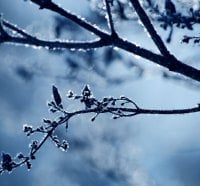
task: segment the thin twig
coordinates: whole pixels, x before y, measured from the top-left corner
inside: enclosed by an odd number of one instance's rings
[[[65,128],[68,127],[69,120],[73,117],[80,116],[78,115],[85,114],[94,113],[95,115],[91,120],[92,122],[101,114],[105,113],[112,114],[114,119],[126,117],[133,117],[137,115],[145,114],[156,115],[165,115],[186,114],[200,112],[200,104],[192,108],[180,109],[163,110],[157,109],[145,109],[141,108],[132,100],[122,95],[120,98],[107,97],[109,98],[104,97],[101,101],[97,100],[93,95],[89,87],[86,85],[82,91],[81,95],[78,96],[71,91],[67,98],[74,100],[79,100],[86,108],[70,112],[65,110],[62,105],[62,101],[58,89],[55,93],[55,87],[53,90],[53,97],[54,101],[49,102],[48,105],[53,113],[58,112],[62,115],[57,119],[53,120],[43,119],[43,125],[35,129],[32,128],[32,126],[24,125],[24,131],[28,136],[34,133],[42,132],[44,135],[41,141],[39,142],[36,140],[31,143],[30,147],[30,151],[28,155],[29,156],[25,156],[21,153],[17,155],[17,158],[21,160],[15,161],[16,158],[12,159],[9,154],[5,154],[4,158],[1,162],[0,171],[1,174],[6,171],[11,172],[13,169],[25,164],[26,164],[28,169],[32,168],[31,167],[31,162],[29,162],[37,157],[35,155],[48,139],[50,139],[54,142],[57,147],[62,149],[62,150],[66,151],[68,147],[68,143],[65,139],[61,141],[58,137],[53,135],[56,129],[61,125],[65,124]],[[134,107],[123,107],[128,104]],[[60,101],[58,101],[58,96],[59,98]]]
[[[6,20],[4,19],[3,18],[2,23],[3,25],[8,28],[25,37],[31,39],[33,39],[33,36],[29,34],[24,30],[20,29],[18,26],[14,25]]]
[[[46,48],[51,50],[58,49],[82,49],[86,50],[87,49],[91,49],[98,48],[110,45],[109,41],[105,42],[105,41],[101,39],[96,41],[86,41],[74,42],[57,40],[55,41],[48,41],[35,38],[37,37],[32,37],[26,38],[16,37],[10,36],[7,40],[3,41],[6,42],[27,45],[33,46]]]
[[[101,38],[103,38],[107,37],[107,33],[102,31],[96,26],[93,25],[81,18],[76,15],[71,13],[66,10],[65,10],[56,4],[51,1],[47,1],[49,2],[45,4],[43,4],[41,0],[30,0],[34,3],[38,5],[43,8],[50,10],[59,14],[60,15],[64,16],[65,18],[69,19],[83,28],[89,31],[89,32],[93,33]]]
[[[199,14],[195,15],[196,13],[197,12],[192,12],[195,10],[192,10],[191,14],[189,15],[182,15],[181,13],[169,15],[165,15],[167,14],[165,12],[161,12],[158,7],[154,6],[153,3],[149,2],[149,0],[146,0],[148,4],[148,9],[149,7],[150,11],[156,15],[157,15],[156,20],[159,22],[163,22],[163,23],[168,25],[173,24],[174,26],[174,23],[177,27],[181,27],[183,26],[191,30],[193,25],[196,24],[200,23],[200,19]],[[155,19],[155,18],[156,17],[152,18]],[[198,10],[197,11],[198,13]]]
[[[110,1],[109,3],[108,0],[105,0],[105,3],[107,12],[107,16],[108,24],[111,30],[111,34],[112,36],[116,36],[117,34],[114,27],[114,23],[112,17],[110,5]]]
[[[3,19],[1,14],[0,17],[0,42],[6,41],[9,37],[9,34],[4,30],[3,23]]]
[[[147,30],[151,37],[151,38],[154,42],[161,53],[163,55],[167,57],[171,54],[169,52],[168,50],[164,43],[160,37],[157,33],[152,24],[149,18],[142,7],[141,6],[138,0],[130,0],[131,3],[138,15],[144,26]]]
[[[172,115],[183,114],[187,114],[191,113],[200,112],[200,107],[198,104],[197,106],[190,108],[184,109],[180,109],[164,110],[148,109],[136,108],[132,108],[114,107],[108,107],[103,109],[100,113],[112,113],[117,111],[120,110],[123,112],[125,112],[133,114],[137,113],[137,115],[145,114],[156,115]],[[99,112],[99,109],[97,108],[91,108],[93,109],[88,109],[80,110],[69,113],[70,117],[68,118],[74,117],[75,115],[91,113],[95,113]],[[122,115],[121,115],[122,117],[124,116]]]

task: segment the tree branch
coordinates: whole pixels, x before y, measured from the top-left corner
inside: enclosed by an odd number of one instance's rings
[[[183,63],[170,54],[159,36],[156,32],[148,17],[140,5],[138,0],[130,0],[138,15],[151,36],[154,42],[160,51],[162,55],[157,54],[138,46],[119,37],[113,37],[113,34],[116,34],[108,0],[105,0],[108,16],[108,22],[110,25],[111,31],[111,35],[104,32],[75,15],[68,12],[52,2],[51,0],[30,0],[40,6],[41,9],[45,8],[55,12],[69,19],[90,32],[95,34],[101,38],[97,41],[75,42],[49,41],[39,39],[27,33],[23,30],[2,19],[0,21],[0,42],[4,42],[24,44],[28,44],[33,46],[44,47],[50,49],[68,49],[72,48],[79,49],[88,49],[112,45],[129,52],[142,57],[162,66],[167,68],[171,71],[184,75],[200,82],[200,71]],[[1,163],[0,164],[0,174],[6,171],[11,172],[13,169],[25,164],[29,170],[31,167],[30,161],[35,159],[36,154],[42,147],[49,138],[55,145],[65,151],[67,150],[68,144],[66,140],[61,141],[54,133],[58,126],[63,125],[67,128],[71,118],[83,114],[93,113],[96,115],[91,118],[93,122],[100,114],[107,113],[112,115],[114,120],[115,119],[126,117],[131,117],[142,114],[161,115],[165,115],[186,114],[200,112],[200,104],[191,108],[166,110],[154,109],[147,109],[141,108],[132,100],[124,96],[120,97],[120,98],[106,97],[101,100],[97,100],[93,95],[89,87],[85,86],[82,91],[81,95],[75,95],[71,90],[69,93],[68,98],[78,101],[85,106],[83,107],[85,108],[73,111],[64,110],[61,97],[56,87],[53,85],[53,96],[54,100],[49,103],[48,105],[52,113],[59,112],[61,116],[53,120],[43,119],[43,125],[34,129],[30,126],[26,125],[24,127],[24,131],[28,137],[29,136],[35,133],[39,133],[43,135],[43,138],[39,142],[36,140],[31,143],[30,148],[30,153],[26,156],[20,153],[16,158],[12,158],[9,154],[3,154]],[[16,36],[13,34],[9,34],[4,27],[16,32],[20,36]]]
[[[82,50],[98,48],[110,45],[110,43],[108,43],[101,39],[96,41],[91,41],[75,42],[65,41],[67,42],[61,41],[50,41],[42,40],[35,38],[28,38],[30,39],[15,37],[9,37],[5,42],[21,44],[26,44],[31,46],[42,47],[46,48],[50,50],[59,49],[84,49]]]
[[[39,141],[35,140],[31,142],[29,154],[26,156],[21,153],[14,158],[13,158],[8,154],[3,153],[1,162],[0,167],[0,174],[6,171],[10,172],[14,169],[22,165],[27,165],[27,168],[30,169],[32,160],[36,159],[36,154],[42,147],[48,139],[51,139],[54,144],[59,148],[65,151],[68,149],[68,143],[66,140],[62,140],[53,134],[59,125],[65,125],[65,128],[68,128],[69,122],[72,117],[78,116],[82,114],[88,114],[93,113],[96,115],[90,119],[93,123],[97,117],[101,114],[106,113],[112,114],[114,120],[115,119],[126,117],[131,117],[142,114],[149,114],[154,115],[156,114],[165,115],[186,114],[200,112],[200,103],[196,106],[191,108],[181,109],[163,110],[151,109],[143,109],[138,106],[134,101],[122,95],[120,98],[105,97],[101,100],[97,100],[93,95],[88,85],[83,88],[81,95],[77,95],[70,91],[68,93],[68,98],[74,100],[80,101],[80,103],[84,104],[85,108],[78,110],[70,112],[64,109],[62,105],[62,100],[58,91],[54,85],[53,88],[53,98],[54,100],[48,103],[49,108],[52,113],[58,112],[61,116],[53,120],[43,119],[43,125],[33,129],[33,127],[29,125],[24,125],[23,129],[27,136],[33,135],[35,133],[39,133],[43,135],[43,138]]]
[[[50,41],[38,39],[38,38],[32,35],[27,33],[25,30],[21,29],[20,28],[5,20],[2,20],[2,25],[13,31],[17,32],[16,33],[21,35],[22,37],[13,36],[8,34],[3,28],[0,30],[0,34],[2,31],[4,36],[6,33],[7,37],[6,36],[4,40],[2,38],[1,42],[5,42],[21,44],[27,44],[32,46],[48,48],[49,49],[90,49],[97,48],[109,45],[111,44],[105,39],[101,39],[93,41],[84,41],[78,42],[72,41],[74,42],[66,41],[58,41],[60,40],[54,41]]]
[[[126,40],[119,38],[113,41],[114,43],[113,45],[118,47],[119,48],[124,50],[142,57],[161,66],[165,67],[170,71],[175,72],[179,74],[183,75],[199,82],[200,82],[200,70],[199,70],[180,61],[175,58],[172,57],[174,56],[166,57],[162,56],[158,54],[156,54],[150,51],[140,47]]]
[[[6,41],[9,36],[8,33],[4,30],[3,23],[4,25],[3,19],[1,14],[0,16],[0,43]]]
[[[71,113],[69,113],[70,117],[70,118],[76,115],[82,114],[95,113],[114,113],[120,110],[122,112],[126,112],[130,114],[125,114],[119,116],[122,117],[127,117],[127,115],[130,117],[132,116],[144,114],[155,115],[172,115],[183,114],[187,114],[191,113],[200,112],[200,107],[198,104],[197,106],[190,108],[185,109],[181,109],[163,110],[150,109],[136,108],[131,108],[113,107],[108,107],[105,109],[101,111],[99,111],[99,108],[95,108],[91,109],[75,111]]]
[[[164,23],[161,26],[165,29],[168,27],[166,26],[171,26],[175,24],[178,28],[188,28],[190,30],[194,29],[192,28],[194,24],[198,24],[200,23],[200,19],[199,10],[193,10],[192,7],[189,11],[188,9],[189,15],[184,15],[180,13],[176,13],[171,15],[167,15],[166,12],[161,12],[157,6],[155,6],[150,2],[148,2],[148,7],[152,13],[153,12],[156,16],[157,14],[156,21]],[[148,1],[150,0],[146,0]]]
[[[56,4],[54,3],[50,0],[30,0],[34,3],[40,6],[40,9],[47,9],[57,13],[68,19],[69,19],[83,28],[87,30],[92,33],[93,33],[101,38],[108,36],[106,35],[108,34],[104,32],[99,29],[98,27],[91,24],[87,22],[83,19],[77,16],[76,15],[69,12],[60,7]],[[43,2],[45,1],[46,3]]]
[[[0,36],[1,40],[1,42],[15,43],[22,44],[27,44],[33,46],[40,47],[44,47],[48,49],[90,49],[108,46],[115,46],[128,52],[132,53],[150,61],[165,67],[171,71],[181,74],[185,76],[193,79],[200,82],[200,70],[194,68],[190,66],[183,63],[172,56],[163,56],[152,52],[144,48],[142,48],[130,42],[119,37],[113,37],[112,35],[106,34],[100,39],[96,41],[77,42],[51,41],[42,40],[35,37],[27,33],[23,30],[11,24],[4,20],[2,22],[3,26],[7,27],[10,29],[15,31],[21,35],[25,37],[20,37],[8,35],[7,32],[5,38],[4,36]],[[0,35],[5,35],[3,32],[2,34]],[[2,28],[5,33],[6,31]]]
[[[110,4],[109,0],[105,0],[105,3],[107,12],[107,16],[108,24],[111,30],[111,35],[115,37],[116,35],[117,37],[117,34],[114,27],[114,23],[112,17],[110,6],[109,2]]]
[[[169,57],[170,54],[167,48],[162,40],[159,35],[158,35],[151,22],[144,10],[141,6],[138,0],[130,0],[131,3],[138,15],[144,26],[147,30],[151,37],[151,38],[154,42],[161,53],[163,55],[167,57]]]
[[[14,31],[18,34],[19,34],[24,37],[27,38],[33,39],[33,36],[29,34],[24,30],[21,29],[15,25],[14,25],[6,20],[4,19],[2,19],[2,24],[6,27],[12,30],[13,31]]]

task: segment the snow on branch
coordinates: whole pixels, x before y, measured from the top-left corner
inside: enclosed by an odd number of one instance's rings
[[[130,0],[131,3],[138,15],[145,28],[146,28],[151,37],[151,38],[154,42],[158,48],[162,55],[163,54],[165,56],[169,56],[170,54],[164,43],[160,37],[157,33],[152,24],[150,20],[144,10],[141,6],[138,0]]]
[[[113,5],[113,0],[109,1],[111,0],[105,0],[106,7],[107,13],[107,17],[106,15],[108,22],[109,26],[111,30],[111,35],[114,37],[118,37],[118,36],[114,27],[114,22],[113,22],[111,10],[110,5]]]
[[[156,45],[160,49],[161,55],[157,54],[147,49],[140,47],[136,45],[132,42],[125,40],[116,34],[114,27],[114,21],[113,23],[110,7],[110,1],[106,0],[106,5],[108,17],[108,21],[111,29],[111,34],[101,31],[100,29],[81,18],[63,9],[54,3],[50,0],[30,0],[34,3],[40,6],[40,9],[46,8],[63,16],[69,19],[90,32],[99,36],[99,39],[92,41],[63,41],[61,40],[51,41],[39,39],[16,26],[12,24],[5,20],[1,16],[0,33],[0,42],[3,43],[7,42],[25,45],[26,44],[33,46],[42,47],[49,49],[90,49],[108,46],[114,46],[139,56],[162,66],[167,68],[170,71],[178,73],[197,81],[200,81],[200,70],[196,69],[193,67],[185,64],[177,59],[176,57],[169,53],[166,47],[162,41],[160,37],[156,32],[148,17],[143,9],[140,4],[138,0],[134,1],[130,0],[138,15],[141,20],[151,36]],[[13,35],[10,34],[9,30],[17,32]]]
[[[98,27],[93,25],[82,18],[66,10],[65,10],[61,7],[54,3],[50,0],[29,0],[32,2],[40,6],[40,9],[46,9],[51,10],[51,11],[56,13],[72,21],[83,28],[96,35],[102,38],[103,36],[104,38],[107,34],[105,32],[101,31]]]
[[[1,19],[0,32],[0,43],[9,43],[20,44],[24,45],[27,44],[31,46],[42,47],[49,49],[85,49],[83,50],[109,46],[115,46],[126,51],[134,54],[167,68],[169,70],[181,74],[185,76],[193,79],[200,82],[200,70],[196,69],[191,66],[187,65],[182,62],[178,60],[172,55],[164,56],[155,53],[147,49],[138,46],[133,43],[123,39],[116,35],[111,35],[104,33],[100,39],[93,41],[80,41],[82,42],[75,41],[69,42],[71,41],[65,41],[59,40],[53,41],[43,40],[29,34],[25,31],[3,19]],[[17,32],[12,36],[9,32],[9,30]]]

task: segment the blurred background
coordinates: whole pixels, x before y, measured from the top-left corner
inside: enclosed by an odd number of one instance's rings
[[[93,115],[87,115],[78,116],[70,121],[67,134],[64,127],[57,131],[60,136],[67,139],[70,146],[68,152],[62,152],[49,140],[38,153],[31,170],[27,171],[25,166],[16,169],[11,174],[5,173],[0,176],[0,185],[5,186],[17,185],[42,186],[64,185],[69,186],[91,186],[95,185],[124,186],[200,186],[200,180],[200,116],[198,112],[193,114],[168,116],[156,115],[141,115],[131,118],[123,118],[113,121],[111,115],[100,115],[93,123],[89,120]],[[47,101],[51,99],[51,85],[56,85],[68,107],[79,109],[74,101],[68,100],[66,96],[68,90],[72,90],[79,95],[85,84],[89,84],[95,96],[100,99],[105,96],[119,97],[124,95],[135,101],[141,108],[164,109],[190,108],[200,102],[200,88],[199,83],[186,79],[181,76],[171,73],[155,64],[113,47],[87,51],[65,50],[48,51],[44,49],[12,44],[0,44],[0,60],[1,64],[0,75],[0,150],[9,153],[14,157],[18,152],[29,153],[28,145],[34,137],[27,138],[22,129],[23,124],[30,124],[36,127],[42,125],[42,118],[54,118],[52,114],[48,112]],[[35,4],[21,0],[0,0],[0,10],[4,18],[40,38],[48,40],[57,39],[80,40],[93,39],[96,37],[81,29],[76,25],[54,13],[46,10],[39,10]],[[119,14],[120,7],[128,2],[120,1],[113,13],[117,31],[123,37],[145,48],[157,52],[156,48],[137,19],[131,7],[127,7]],[[199,34],[199,25],[194,25],[193,30],[174,28],[171,42],[166,43],[169,33],[169,27],[166,31],[161,27],[159,22],[153,21],[154,25],[171,52],[179,59],[198,68],[200,54],[198,45],[191,44],[187,45],[180,42],[185,34]],[[62,7],[85,18],[93,24],[97,24],[101,29],[108,30],[106,22],[104,8],[101,1],[95,0],[83,0],[75,1],[54,0]],[[188,7],[199,8],[199,1],[174,1],[177,11],[188,13]],[[163,8],[163,0],[153,1]]]

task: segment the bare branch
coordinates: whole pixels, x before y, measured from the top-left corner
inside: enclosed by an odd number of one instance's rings
[[[166,14],[166,12],[161,12],[158,7],[153,5],[154,4],[150,2],[149,4],[148,2],[148,7],[153,14],[154,12],[154,15],[157,15],[156,20],[163,23],[161,26],[165,29],[169,26],[175,25],[179,28],[186,28],[190,30],[194,29],[192,28],[194,24],[198,24],[200,23],[200,19],[199,10],[193,10],[193,8],[192,7],[189,11],[188,9],[189,15],[184,15],[181,13]],[[146,0],[148,1],[150,0]]]
[[[20,44],[27,44],[31,46],[42,47],[46,48],[50,50],[59,49],[82,49],[86,50],[87,49],[91,49],[98,48],[110,45],[111,44],[107,42],[107,43],[103,40],[102,39],[95,41],[91,41],[75,42],[65,41],[67,42],[61,41],[51,41],[41,40],[34,37],[32,38],[26,39],[28,38],[13,37],[11,37],[8,39],[4,41],[6,42]]]
[[[150,51],[140,47],[126,40],[124,40],[120,38],[117,38],[119,39],[113,41],[114,43],[113,45],[118,47],[122,49],[131,53],[133,53],[146,59],[150,60],[150,61],[160,65],[161,66],[165,67],[170,71],[175,72],[190,78],[199,82],[200,82],[200,70],[197,69],[182,62],[171,56],[169,57],[164,57],[158,54],[156,54]]]
[[[29,155],[25,156],[21,153],[16,156],[16,158],[13,158],[8,154],[3,153],[3,158],[0,165],[0,174],[6,171],[10,172],[14,169],[22,165],[27,165],[27,168],[30,169],[32,160],[36,159],[36,154],[42,147],[49,138],[58,148],[59,148],[65,151],[68,149],[68,143],[65,139],[61,141],[58,137],[54,135],[54,131],[56,130],[58,126],[63,125],[68,128],[69,121],[72,117],[76,117],[82,114],[94,113],[95,115],[91,120],[93,123],[97,117],[101,114],[105,113],[109,113],[113,115],[113,119],[116,119],[126,117],[131,117],[142,114],[149,114],[153,115],[157,114],[164,115],[187,114],[191,113],[200,112],[200,105],[190,108],[182,109],[163,110],[149,109],[143,109],[138,106],[134,101],[124,96],[117,98],[109,97],[105,97],[101,100],[97,100],[93,95],[88,85],[86,85],[82,91],[81,95],[77,95],[70,91],[69,90],[68,98],[74,100],[72,101],[79,100],[86,108],[70,112],[65,110],[64,109],[61,103],[57,103],[55,99],[48,103],[49,108],[52,113],[59,112],[61,116],[54,120],[43,119],[43,125],[33,129],[32,126],[24,125],[23,129],[27,136],[33,135],[35,133],[39,133],[43,134],[43,138],[39,141],[35,140],[30,144],[30,150]],[[58,89],[56,94],[59,94]]]
[[[114,27],[114,23],[112,17],[110,6],[110,4],[109,0],[105,0],[105,2],[107,13],[107,17],[110,29],[111,29],[111,35],[113,36],[117,36],[117,34]]]
[[[48,41],[39,39],[32,35],[27,33],[26,31],[9,22],[4,19],[2,21],[2,25],[13,31],[14,31],[18,34],[19,34],[24,37],[20,37],[8,35],[8,33],[4,30],[2,26],[0,27],[1,29],[0,31],[4,33],[1,34],[8,36],[3,38],[5,38],[4,40],[2,37],[1,42],[6,42],[20,44],[27,44],[32,46],[41,47],[45,47],[49,49],[90,49],[97,48],[110,45],[109,39],[105,38],[110,36],[106,34],[103,39],[101,39],[93,41],[79,41],[81,42],[75,41],[72,42],[68,41],[58,41],[60,40],[54,41]]]
[[[23,44],[27,44],[32,46],[43,47],[50,49],[89,49],[108,46],[115,46],[126,51],[142,57],[155,63],[167,68],[171,71],[184,75],[200,82],[200,70],[194,68],[183,63],[170,54],[162,40],[154,28],[145,12],[141,6],[138,0],[130,0],[145,28],[146,28],[161,54],[154,53],[149,50],[140,47],[119,37],[115,30],[110,8],[109,0],[105,0],[108,17],[108,21],[111,31],[111,35],[101,30],[75,15],[68,12],[57,5],[50,0],[30,0],[35,4],[39,5],[41,9],[45,8],[57,13],[69,19],[88,31],[97,35],[100,39],[93,41],[74,42],[62,41],[48,41],[39,39],[14,25],[0,18],[0,42],[5,42]],[[53,98],[55,99],[48,104],[50,111],[53,113],[57,112],[61,115],[53,120],[47,119],[43,119],[43,125],[38,127],[34,130],[32,126],[24,125],[24,131],[28,137],[29,136],[35,133],[43,134],[41,141],[34,140],[30,145],[30,151],[28,155],[18,154],[14,159],[8,154],[3,153],[0,165],[0,174],[6,171],[10,172],[14,169],[22,165],[26,165],[29,170],[31,167],[31,161],[35,159],[35,156],[49,138],[58,147],[65,151],[68,149],[68,144],[66,140],[61,141],[54,133],[58,126],[63,125],[67,128],[71,118],[84,114],[95,114],[91,121],[93,121],[102,114],[107,113],[112,115],[114,120],[115,119],[126,117],[131,117],[143,114],[158,115],[165,115],[186,114],[200,112],[200,104],[190,108],[165,110],[157,109],[147,109],[141,108],[132,100],[124,96],[120,97],[120,98],[106,97],[101,100],[96,99],[93,95],[88,85],[86,85],[82,91],[81,95],[75,95],[71,90],[67,98],[79,101],[84,107],[75,111],[69,111],[64,109],[60,95],[57,88],[53,85]],[[16,34],[9,34],[8,30],[16,31]],[[185,42],[190,40],[185,38]],[[150,5],[152,1],[148,1]],[[189,38],[193,40],[197,38]]]
[[[68,19],[69,19],[83,28],[87,30],[92,33],[93,33],[101,38],[108,36],[106,35],[108,34],[104,32],[99,29],[98,27],[91,24],[87,22],[83,19],[77,16],[76,15],[69,12],[60,7],[56,4],[49,0],[47,0],[47,3],[44,3],[44,0],[30,0],[34,3],[40,6],[40,8],[44,8],[52,11],[58,13],[58,14],[63,16]]]
[[[164,55],[164,56],[168,57],[170,54],[167,48],[162,40],[159,35],[158,35],[151,22],[144,10],[141,6],[138,0],[130,0],[130,1],[132,4],[139,17],[143,24],[145,28],[146,28],[152,39],[158,48],[162,55]]]
[[[19,34],[24,37],[28,38],[33,39],[33,36],[29,34],[24,30],[21,29],[15,25],[14,25],[6,20],[4,19],[2,19],[2,24],[6,27],[12,30],[13,31],[14,31],[18,34]]]
[[[148,109],[136,108],[131,108],[113,107],[108,107],[105,109],[99,112],[99,108],[96,108],[84,110],[75,111],[71,113],[69,113],[70,117],[81,114],[96,113],[96,112],[101,113],[113,113],[120,110],[120,111],[130,113],[131,115],[128,114],[129,117],[132,116],[143,114],[158,115],[172,115],[183,114],[187,114],[191,113],[200,112],[200,107],[198,104],[197,106],[190,108],[185,109],[181,109],[163,110]],[[125,117],[128,115],[124,113],[119,116],[121,117]]]
[[[26,34],[23,30],[16,27],[14,29],[15,31],[20,30],[20,34],[23,35],[28,35],[28,38],[16,37],[12,36],[6,37],[6,39],[1,41],[4,42],[23,44],[26,44],[39,47],[44,47],[50,49],[89,49],[102,47],[106,46],[110,46],[112,45],[129,52],[135,54],[162,66],[167,68],[171,71],[184,75],[193,79],[197,81],[200,81],[200,71],[179,61],[175,58],[172,57],[174,56],[164,57],[158,54],[156,54],[148,50],[135,45],[134,43],[128,42],[128,41],[118,37],[113,39],[113,37],[109,35],[106,35],[106,37],[96,41],[84,42],[75,42],[53,41],[49,41],[37,39],[36,37],[29,35],[31,34]],[[9,28],[13,29],[10,25]]]
[[[172,56],[164,56],[154,53],[149,50],[140,47],[130,42],[119,37],[112,37],[112,35],[106,34],[100,39],[96,41],[74,42],[76,41],[70,42],[66,41],[48,41],[39,39],[27,33],[21,29],[15,26],[14,26],[6,21],[2,22],[7,24],[3,25],[6,26],[10,29],[15,31],[22,35],[23,37],[11,36],[7,34],[7,37],[3,37],[1,38],[1,42],[5,42],[21,44],[27,44],[31,46],[42,47],[44,47],[48,49],[90,49],[108,46],[115,46],[126,51],[142,57],[143,58],[160,65],[164,67],[165,67],[171,71],[181,74],[185,76],[193,79],[200,82],[200,72],[199,70],[192,67],[183,63]],[[4,32],[6,32],[5,29]]]
[[[1,14],[0,17],[0,43],[3,42],[9,38],[9,34],[4,30],[3,23],[3,19]]]

